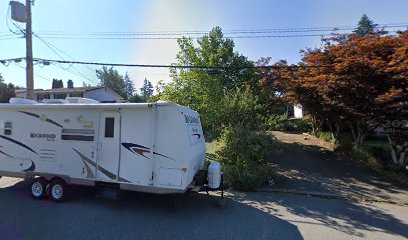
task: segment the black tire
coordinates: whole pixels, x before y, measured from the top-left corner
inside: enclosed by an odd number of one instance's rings
[[[55,179],[53,180],[52,180],[48,188],[48,195],[50,199],[56,202],[62,202],[66,199],[67,193],[67,184],[61,179]]]
[[[46,195],[46,190],[47,182],[44,178],[40,177],[35,179],[34,178],[30,186],[30,190],[31,196],[35,199],[41,199],[45,197]]]

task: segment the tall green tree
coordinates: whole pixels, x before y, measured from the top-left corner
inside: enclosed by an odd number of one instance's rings
[[[212,69],[190,69],[192,68],[171,69],[171,75],[173,82],[166,85],[161,97],[164,100],[175,102],[193,109],[199,112],[201,117],[204,130],[218,134],[222,127],[222,102],[224,95],[244,86],[249,85],[253,86],[257,84],[255,69],[247,68],[248,69],[237,68],[244,66],[249,67],[253,67],[254,63],[241,54],[233,50],[235,46],[232,39],[224,38],[221,28],[215,26],[209,34],[204,36],[197,40],[197,44],[194,43],[192,38],[183,37],[178,40],[179,51],[176,56],[177,62],[172,65],[177,66],[206,66],[215,67]],[[230,67],[228,68],[217,68],[219,67]]]
[[[368,34],[372,34],[376,32],[377,24],[375,24],[371,19],[370,20],[366,14],[363,14],[363,15],[358,23],[358,25],[357,29],[353,31],[356,34],[360,36],[364,36]]]
[[[133,81],[132,81],[127,72],[126,72],[124,76],[125,88],[126,94],[126,98],[129,99],[134,95],[135,89]]]
[[[128,101],[132,103],[142,103],[146,102],[145,98],[137,93],[136,91],[133,96],[132,94],[132,96],[128,98]]]
[[[99,85],[111,88],[112,90],[116,92],[122,97],[126,99],[127,97],[126,88],[126,84],[123,76],[119,74],[117,70],[112,67],[109,68],[105,66],[104,65],[101,69],[97,70],[96,71],[96,75],[97,77],[100,81]]]
[[[154,89],[152,83],[145,78],[143,83],[143,87],[141,89],[140,87],[141,96],[144,98],[145,102],[150,98],[153,96]]]
[[[10,98],[15,97],[15,87],[14,85],[10,83],[8,84],[4,83],[4,79],[0,73],[0,102],[3,103],[8,103]]]
[[[63,82],[64,81],[60,80],[54,78],[52,81],[52,89],[61,88],[63,88],[64,87]]]

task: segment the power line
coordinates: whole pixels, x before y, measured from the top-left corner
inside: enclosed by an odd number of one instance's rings
[[[34,34],[34,35],[46,44],[49,45],[61,53],[70,58],[74,61],[75,61],[77,60],[66,52],[61,49],[56,47],[56,46],[49,42],[45,40],[36,34]],[[91,69],[90,67],[86,66],[90,71],[95,72],[95,69]],[[63,60],[65,60],[64,58]]]
[[[208,31],[162,31],[140,32],[75,32],[53,31],[40,31],[35,33],[37,33],[48,39],[57,39],[100,40],[174,40],[179,39],[180,36],[189,36],[194,39],[197,39],[209,33]],[[245,29],[223,30],[224,38],[237,39],[242,39],[246,38],[250,39],[269,38],[287,38],[310,37],[319,37],[330,36],[334,34],[348,34],[346,33],[338,33],[341,31],[357,30],[357,26],[334,26],[332,27],[316,27],[294,28]],[[391,23],[387,24],[378,24],[376,28],[381,29],[408,27],[408,23]],[[9,7],[6,19],[6,23],[10,31],[17,35],[22,35],[18,32],[15,32],[10,28],[8,18],[10,13],[10,7]],[[0,40],[5,40],[16,39],[10,35],[0,35]],[[18,30],[24,34],[24,31],[19,26],[12,22]],[[275,34],[277,33],[306,33],[306,34]],[[322,32],[319,34],[308,34],[307,33]],[[275,33],[271,35],[264,35],[269,33]],[[390,31],[389,32],[394,33],[397,31]]]
[[[333,66],[327,65],[310,65],[306,66],[302,65],[284,66],[212,66],[204,65],[200,66],[186,65],[161,65],[139,64],[113,63],[88,62],[78,61],[71,61],[57,60],[49,59],[35,58],[32,60],[38,63],[48,64],[52,63],[69,64],[95,65],[102,66],[128,67],[152,68],[166,68],[189,69],[210,69],[208,70],[217,69],[268,69],[291,68],[330,68]]]
[[[56,50],[60,51],[60,52],[64,52],[63,51],[59,49],[50,43],[40,37],[36,34],[34,33],[33,35],[39,39],[41,41],[49,48],[58,56],[64,61],[66,61],[64,57],[59,54]],[[79,74],[75,74],[74,72],[68,70],[71,66],[66,69],[61,66],[61,70],[62,69],[71,73],[72,74],[74,74],[83,78],[94,84],[96,84],[96,82],[92,80],[83,74],[76,68],[73,65],[72,68]],[[68,54],[64,53],[65,54],[67,55]],[[55,51],[54,48],[56,49]]]
[[[179,37],[84,37],[66,36],[62,37],[56,36],[50,36],[45,38],[47,39],[74,40],[176,40],[181,38]],[[225,36],[224,38],[234,39],[251,38],[286,38],[307,37],[316,37],[329,36],[333,34],[302,34],[300,35],[272,35],[250,36]],[[190,38],[194,39],[198,39],[202,37],[200,36],[195,36]]]
[[[15,35],[21,35],[22,32],[23,34],[24,36],[24,31],[16,24],[12,21],[10,22],[21,32],[16,32],[12,29],[11,28],[9,24],[9,20],[11,11],[11,5],[9,5],[8,8],[6,15],[6,20],[5,18],[7,28],[8,28],[10,32],[11,32]]]
[[[51,82],[51,80],[39,74],[35,73],[34,74],[34,75],[50,82]],[[19,67],[21,67],[19,68],[25,69],[25,68],[17,64],[15,65]]]
[[[75,40],[176,40],[181,38],[179,37],[134,37],[130,36],[122,37],[112,37],[108,36],[102,36],[98,37],[98,36],[93,37],[83,36],[51,36],[45,37],[46,39]],[[348,35],[348,33],[340,33],[332,32],[334,33],[311,34],[296,34],[286,35],[288,34],[282,35],[240,35],[236,36],[224,35],[223,39],[243,39],[247,38],[247,39],[270,38],[287,38],[310,37],[321,37],[339,35]],[[200,39],[203,35],[199,36],[189,37],[195,39]],[[388,33],[395,33],[398,31],[388,31]]]
[[[154,36],[189,35],[208,34],[208,31],[162,31],[140,32],[75,32],[53,31],[41,31],[37,33],[39,33],[42,35],[84,35],[88,36],[97,35],[123,35],[146,36]],[[300,32],[309,32],[334,31],[349,30],[353,30],[357,29],[357,26],[338,26],[336,27],[325,27],[303,28],[287,28],[265,29],[249,29],[227,30],[222,31],[225,34],[248,34],[271,33],[277,33]],[[387,24],[377,25],[377,28],[389,28],[408,27],[408,23],[399,23],[397,24]]]
[[[0,41],[5,40],[10,40],[21,39],[24,37],[6,37],[4,38],[0,38]]]

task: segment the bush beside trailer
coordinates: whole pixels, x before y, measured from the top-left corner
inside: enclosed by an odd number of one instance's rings
[[[59,102],[39,103],[23,99],[12,99],[10,104],[0,104],[0,176],[32,178],[31,193],[34,198],[41,198],[47,195],[55,201],[62,201],[66,195],[66,185],[76,185],[95,186],[101,183],[125,190],[164,194],[184,193],[193,187],[194,180],[201,183],[193,188],[197,191],[220,190],[220,183],[216,180],[214,185],[208,186],[207,175],[202,169],[206,154],[205,143],[199,115],[195,111],[173,103],[161,102],[152,104],[116,103],[103,104],[78,98],[72,98]]]

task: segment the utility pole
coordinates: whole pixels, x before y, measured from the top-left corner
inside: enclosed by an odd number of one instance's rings
[[[34,85],[33,76],[34,72],[33,65],[32,42],[32,29],[31,8],[31,0],[26,0],[26,29],[25,33],[26,43],[26,81],[27,95],[27,99],[33,99],[34,97]]]

